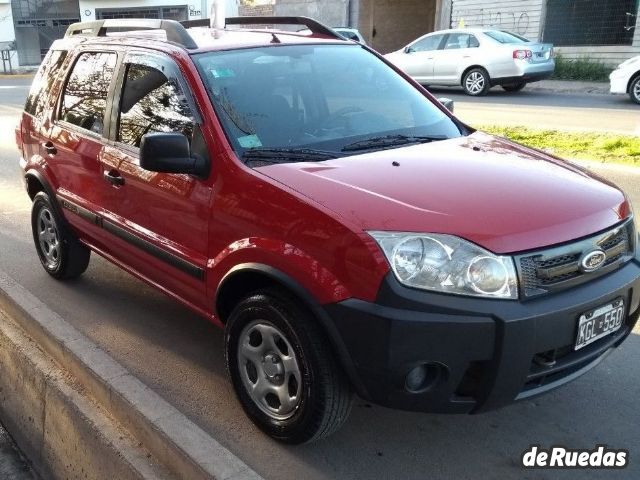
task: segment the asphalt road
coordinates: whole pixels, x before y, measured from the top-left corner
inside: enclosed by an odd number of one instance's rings
[[[52,280],[41,269],[33,247],[29,223],[30,203],[20,184],[13,134],[17,110],[27,92],[22,88],[0,89],[0,267],[118,360],[143,381],[215,437],[262,475],[271,479],[446,479],[496,479],[605,478],[640,479],[640,417],[639,400],[640,328],[599,367],[569,385],[537,399],[478,416],[453,416],[407,413],[386,409],[358,401],[345,428],[324,442],[300,447],[281,446],[263,435],[244,416],[224,372],[222,333],[204,320],[94,254],[89,270],[79,280],[63,283]],[[618,471],[523,471],[519,464],[522,452],[532,444],[555,445],[592,449],[597,443],[630,450],[629,468]],[[640,213],[640,172],[627,169],[599,171],[626,189]]]
[[[493,87],[487,96],[478,98],[464,95],[460,89],[448,88],[430,89],[437,96],[443,96],[453,99],[455,103],[455,113],[459,118],[473,126],[488,125],[525,126],[535,128],[570,130],[584,130],[636,135],[640,135],[640,106],[631,102],[628,96],[593,94],[570,95],[529,89],[526,86],[522,92],[510,93],[506,92],[499,87]]]

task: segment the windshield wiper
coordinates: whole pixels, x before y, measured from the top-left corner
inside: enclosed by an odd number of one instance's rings
[[[342,152],[365,150],[376,148],[384,148],[410,144],[425,143],[441,140],[446,140],[448,137],[444,135],[424,136],[399,135],[389,135],[371,138],[349,144],[342,148]]]
[[[244,152],[242,156],[243,161],[247,162],[252,161],[257,161],[271,163],[302,162],[308,162],[321,161],[338,158],[338,154],[326,151],[304,148],[252,148]]]

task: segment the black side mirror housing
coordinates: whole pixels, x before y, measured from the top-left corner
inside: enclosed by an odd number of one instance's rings
[[[409,54],[414,52],[415,50],[410,46],[408,46],[404,48],[404,53]]]
[[[188,138],[183,133],[173,133],[155,132],[146,134],[142,137],[140,145],[140,166],[145,170],[164,173],[187,174],[203,178],[207,176],[209,172],[209,165],[207,160],[199,155],[192,154]]]

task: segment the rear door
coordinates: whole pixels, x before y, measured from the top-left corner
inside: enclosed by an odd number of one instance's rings
[[[454,85],[459,85],[461,82],[461,74],[465,67],[474,63],[479,63],[477,56],[479,44],[478,40],[473,34],[462,32],[454,32],[447,35],[440,49],[435,56],[434,65],[434,80],[439,83]]]
[[[445,36],[441,34],[425,36],[407,47],[403,55],[401,63],[403,70],[417,81],[424,83],[428,83],[433,80],[433,75],[435,59],[435,55]]]
[[[139,159],[139,146],[143,135],[152,132],[177,132],[185,134],[190,139],[192,152],[208,157],[208,150],[200,130],[201,118],[190,93],[188,85],[173,60],[161,53],[130,52],[125,57],[119,72],[117,92],[114,98],[112,110],[113,125],[110,142],[101,156],[101,180],[108,190],[102,200],[105,209],[103,227],[111,234],[116,257],[159,286],[199,307],[210,309],[210,305],[204,305],[205,291],[204,274],[207,258],[209,209],[212,189],[208,179],[200,179],[190,175],[158,173],[141,169]]]
[[[108,110],[109,93],[113,87],[114,75],[118,58],[115,51],[80,51],[73,60],[73,64],[67,77],[59,101],[47,145],[48,164],[57,182],[57,197],[69,222],[76,227],[84,238],[89,237],[92,244],[100,248],[105,249],[105,236],[103,231],[97,227],[96,215],[100,213],[103,193],[99,158],[102,153],[106,139],[105,115]]]
[[[68,52],[64,50],[50,50],[45,57],[41,67],[34,78],[25,106],[21,121],[21,127],[22,153],[23,159],[31,165],[41,165],[43,159],[48,157],[47,148],[51,149],[50,140],[51,118],[56,101],[59,96],[62,83],[62,73],[67,65]]]

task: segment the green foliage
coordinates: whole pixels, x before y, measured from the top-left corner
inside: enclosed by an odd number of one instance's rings
[[[586,132],[571,132],[552,130],[533,129],[524,127],[483,126],[478,129],[489,133],[505,137],[522,144],[549,152],[557,156],[569,159],[596,160],[605,163],[622,163],[640,166],[640,137],[628,135],[620,135],[604,133]]]
[[[565,59],[562,55],[558,54],[555,59],[556,67],[552,78],[559,80],[599,81],[603,82],[608,81],[609,75],[613,69],[599,61],[591,59],[587,57],[575,59]]]

